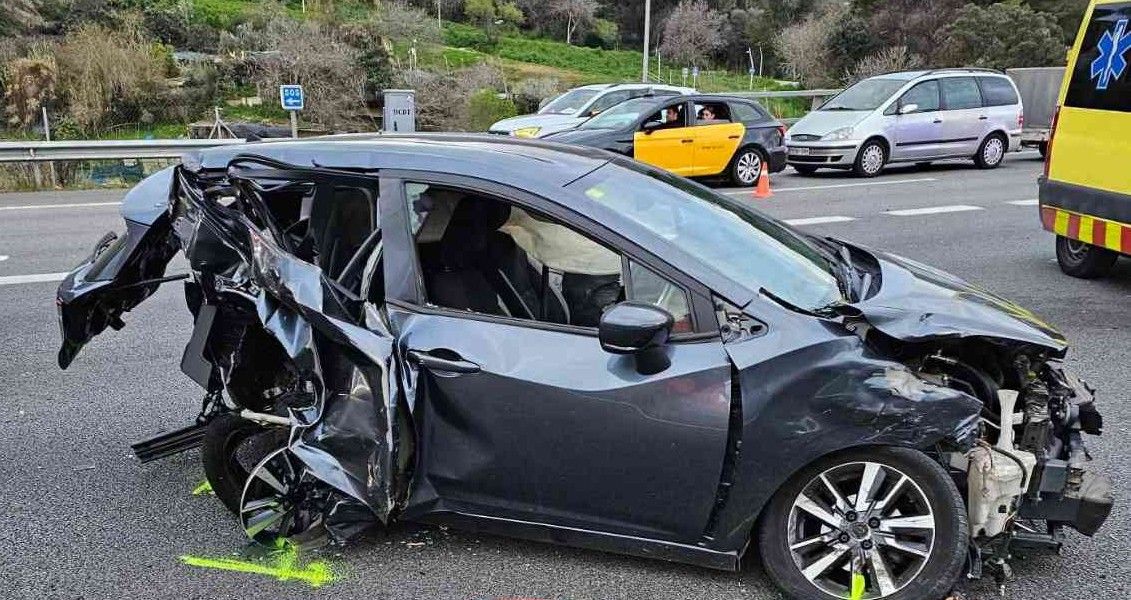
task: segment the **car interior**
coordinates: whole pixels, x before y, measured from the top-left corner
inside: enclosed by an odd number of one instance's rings
[[[643,122],[642,129],[663,129],[687,127],[687,117],[684,103],[680,102],[660,109]],[[670,119],[668,115],[668,110],[673,108],[676,110],[676,119]]]
[[[651,302],[669,310],[677,321],[673,332],[691,331],[690,311],[685,292],[641,265],[622,260],[621,254],[547,217],[495,198],[456,189],[412,183],[406,185],[417,249],[429,304],[450,309],[588,328],[596,327],[605,308],[629,298]]]
[[[696,119],[696,125],[706,125],[732,122],[730,111],[726,103],[717,102],[710,102],[708,103],[695,103]]]

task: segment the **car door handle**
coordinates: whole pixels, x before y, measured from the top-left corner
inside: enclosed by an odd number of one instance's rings
[[[986,116],[981,116],[980,115],[979,120],[988,120],[988,117]]]
[[[932,122],[935,124],[939,124],[943,123],[943,120],[941,119],[936,119]]]
[[[694,140],[692,139],[684,139],[680,141],[685,144],[692,143],[693,143]]]
[[[730,135],[732,136],[728,136],[728,139],[734,140],[737,139],[739,139],[743,136],[737,135]]]
[[[459,358],[459,355],[453,352],[449,353],[457,357],[453,359],[442,358],[429,353],[415,350],[410,350],[407,354],[409,360],[424,368],[445,373],[458,374],[466,374],[477,373],[481,371],[481,367],[477,364]]]

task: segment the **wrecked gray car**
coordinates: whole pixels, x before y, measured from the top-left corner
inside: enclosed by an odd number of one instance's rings
[[[699,185],[604,151],[493,137],[417,135],[254,144],[203,151],[137,185],[124,200],[125,233],[108,235],[58,289],[63,341],[58,364],[66,369],[83,346],[168,281],[182,279],[195,324],[180,367],[204,389],[202,410],[189,426],[134,445],[143,462],[200,446],[208,480],[254,540],[322,534],[343,542],[376,522],[418,521],[734,570],[749,548],[758,551],[772,580],[794,597],[938,598],[950,591],[962,575],[1008,577],[1010,552],[1021,547],[1058,550],[1068,528],[1093,536],[1112,509],[1110,482],[1091,468],[1082,434],[1099,434],[1103,424],[1087,384],[1061,368],[1066,340],[1030,312],[951,276],[912,261],[838,240],[813,238]],[[187,274],[165,273],[177,252],[187,259]]]

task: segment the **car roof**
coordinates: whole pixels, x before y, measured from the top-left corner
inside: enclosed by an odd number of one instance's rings
[[[439,172],[488,179],[545,195],[609,162],[613,155],[601,149],[489,134],[351,134],[283,141],[256,142],[205,149],[186,155],[183,163],[191,170],[223,170],[236,155],[258,156],[301,167],[319,167],[356,170],[401,169]]]
[[[967,75],[994,76],[1007,77],[1003,72],[991,69],[979,68],[972,68],[943,68],[927,70],[900,71],[873,76],[871,79],[886,79],[910,81],[928,76],[952,76]]]

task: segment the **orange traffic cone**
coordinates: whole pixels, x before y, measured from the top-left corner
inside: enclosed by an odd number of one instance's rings
[[[754,193],[754,197],[757,199],[769,199],[773,194],[770,186],[768,170],[764,164],[763,164],[758,178]]]

